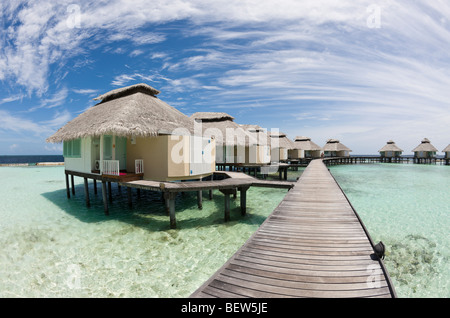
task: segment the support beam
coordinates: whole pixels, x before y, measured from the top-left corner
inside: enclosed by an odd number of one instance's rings
[[[132,189],[131,187],[127,187],[127,192],[128,202],[129,208],[132,208]]]
[[[202,209],[202,190],[199,190],[197,193],[197,200],[198,208],[201,209]]]
[[[177,193],[175,192],[164,192],[164,197],[166,201],[166,207],[168,207],[170,220],[170,228],[175,230],[176,226],[175,205],[175,200]]]
[[[230,195],[235,193],[236,191],[235,187],[230,189],[220,189],[220,193],[221,191],[224,195],[224,218],[225,222],[229,221],[230,219]]]
[[[240,199],[241,215],[246,215],[246,193],[249,188],[250,187],[241,187],[239,188],[240,194]]]
[[[108,182],[108,187],[109,201],[112,202],[112,195],[111,186],[111,182]]]
[[[72,190],[72,194],[75,195],[75,190],[74,181],[74,177],[75,176],[71,175],[71,182]]]
[[[68,198],[70,199],[70,191],[69,180],[69,176],[66,172],[65,174],[66,187],[67,197]]]
[[[102,181],[102,194],[104,207],[104,211],[105,215],[109,215],[108,205],[107,192],[106,181]]]
[[[94,189],[94,194],[98,195],[97,194],[98,192],[97,191],[97,180],[95,179],[93,179]]]
[[[88,180],[85,176],[84,181],[84,186],[85,194],[86,206],[89,207],[90,207],[89,191],[88,186]]]

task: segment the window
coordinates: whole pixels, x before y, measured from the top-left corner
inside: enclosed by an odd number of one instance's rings
[[[64,141],[63,148],[63,156],[67,158],[81,158],[81,139],[73,139],[75,140]]]

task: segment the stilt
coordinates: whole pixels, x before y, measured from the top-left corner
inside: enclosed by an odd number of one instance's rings
[[[89,190],[88,187],[88,180],[85,176],[84,181],[84,188],[85,192],[86,206],[89,207],[90,207]]]
[[[285,167],[284,170],[284,180],[287,180],[287,167]]]
[[[202,190],[201,190],[197,192],[197,198],[198,208],[201,209],[202,209]]]
[[[239,187],[240,195],[240,199],[241,215],[246,215],[246,193],[249,188],[250,187],[241,187],[240,189]]]
[[[131,187],[127,187],[127,191],[128,203],[129,207],[132,208],[132,191]]]
[[[213,190],[209,190],[209,199],[212,200],[213,198]]]
[[[105,215],[109,215],[108,204],[107,196],[107,192],[106,181],[102,181],[102,194],[104,206],[104,211]]]
[[[97,194],[97,184],[96,179],[93,179],[94,189],[94,194]]]
[[[111,182],[108,182],[108,187],[109,201],[112,202],[112,195],[111,186]]]
[[[224,218],[225,222],[229,221],[230,219],[230,195],[233,194],[236,189],[220,189],[220,190],[224,195]]]
[[[141,191],[140,190],[142,189],[138,188],[137,189],[137,195],[138,199],[140,199]]]
[[[75,195],[74,179],[74,178],[73,174],[72,176],[71,174],[71,180],[72,190],[72,194]]]
[[[164,197],[166,200],[166,206],[168,207],[170,220],[170,228],[175,230],[176,226],[175,207],[175,200],[177,193],[173,192],[164,192]]]
[[[69,176],[66,172],[65,177],[66,184],[67,198],[71,199],[70,198],[70,191],[69,180]]]

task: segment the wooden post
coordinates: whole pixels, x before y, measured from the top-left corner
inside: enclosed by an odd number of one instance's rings
[[[220,193],[221,191],[224,195],[224,218],[225,222],[229,221],[230,219],[230,195],[234,193],[237,190],[233,188],[234,189],[220,189]]]
[[[67,194],[67,196],[70,200],[70,191],[69,180],[69,176],[66,172],[65,174],[66,188]]]
[[[73,173],[71,176],[72,193],[74,196],[75,194],[74,179]]]
[[[164,192],[164,197],[166,201],[166,207],[168,207],[170,220],[170,228],[175,230],[176,226],[175,207],[175,200],[177,193],[175,192]]]
[[[97,184],[96,179],[93,179],[94,187],[94,194],[97,194]]]
[[[240,199],[241,215],[246,215],[246,193],[249,188],[250,187],[241,187],[240,189],[239,187],[240,195]]]
[[[90,207],[89,191],[88,186],[88,180],[85,176],[84,178],[84,188],[85,192],[86,206],[89,207]]]
[[[284,180],[287,180],[287,167],[285,167],[284,170]]]
[[[209,190],[209,199],[212,200],[213,198],[213,190]]]
[[[102,181],[102,198],[103,196],[104,209],[105,215],[109,215],[108,207],[107,192],[106,181]]]
[[[202,209],[202,190],[199,190],[197,193],[197,198],[198,208],[201,209]]]
[[[108,182],[108,187],[109,201],[112,202],[112,195],[111,186],[111,182]]]
[[[128,204],[131,209],[132,206],[132,191],[131,187],[127,187],[127,194],[128,200]]]

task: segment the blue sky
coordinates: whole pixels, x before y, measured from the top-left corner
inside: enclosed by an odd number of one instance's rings
[[[450,143],[450,7],[449,1],[374,0],[370,1],[328,0],[239,1],[235,0],[113,1],[31,1],[7,0],[0,3],[0,154],[62,154],[61,144],[46,144],[45,139],[66,123],[94,104],[93,98],[112,89],[143,82],[161,90],[160,98],[189,116],[196,111],[216,111],[230,113],[239,124],[257,124],[267,129],[278,128],[292,138],[298,135],[311,137],[317,144],[324,145],[327,139],[336,138],[353,150],[353,154],[374,154],[391,138],[408,154],[426,136],[440,151]]]

